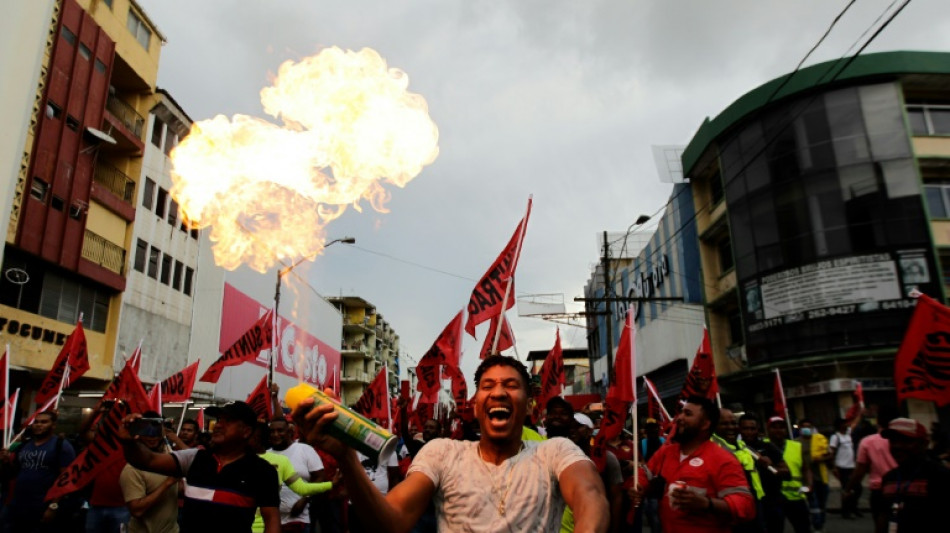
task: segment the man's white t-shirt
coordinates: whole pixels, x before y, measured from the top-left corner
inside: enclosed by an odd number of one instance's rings
[[[391,454],[386,465],[381,464],[377,464],[373,467],[368,457],[357,451],[358,458],[362,465],[367,475],[376,488],[384,495],[388,494],[389,486],[388,467],[398,467],[398,461],[395,453]]]
[[[578,461],[591,461],[573,442],[564,438],[554,438],[544,441],[526,441],[524,450],[498,466],[484,461],[479,456],[477,442],[436,439],[427,443],[412,462],[408,475],[418,471],[427,476],[436,487],[435,503],[439,532],[558,531],[565,505],[557,479],[565,469]],[[504,515],[500,514],[501,494],[504,500]]]
[[[829,442],[829,448],[837,448],[834,460],[835,466],[839,468],[851,469],[855,468],[855,454],[851,434],[851,429],[847,428],[845,435],[837,432],[833,434]]]
[[[294,441],[285,450],[268,450],[287,457],[291,463],[297,475],[306,481],[310,482],[310,472],[315,472],[324,469],[324,465],[315,450],[311,446]],[[281,523],[296,522],[310,523],[309,514],[309,505],[304,506],[302,513],[294,517],[290,516],[291,508],[301,497],[290,489],[286,484],[281,484],[281,501],[279,509],[281,517]]]

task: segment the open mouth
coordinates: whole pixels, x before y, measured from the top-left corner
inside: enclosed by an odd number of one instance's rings
[[[488,419],[495,421],[506,421],[511,418],[512,413],[510,408],[498,406],[499,407],[493,407],[488,410]]]

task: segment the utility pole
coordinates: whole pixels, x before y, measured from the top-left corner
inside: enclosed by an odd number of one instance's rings
[[[612,381],[611,374],[613,368],[612,355],[613,350],[612,313],[611,302],[606,299],[610,297],[611,286],[610,273],[610,252],[608,238],[608,233],[605,229],[603,232],[603,253],[602,258],[603,268],[605,308],[605,319],[607,347],[607,369],[605,385],[607,389]]]

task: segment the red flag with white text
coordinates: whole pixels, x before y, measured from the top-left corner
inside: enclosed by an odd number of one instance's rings
[[[556,342],[546,357],[541,370],[541,393],[538,400],[538,406],[543,410],[546,406],[549,399],[561,395],[565,382],[563,363],[563,357],[559,329],[556,329]]]
[[[714,363],[712,355],[708,331],[704,328],[702,341],[698,349],[678,400],[681,405],[691,396],[699,396],[714,400],[719,390]]]
[[[79,320],[73,331],[66,340],[51,369],[47,374],[35,394],[35,405],[43,405],[60,393],[60,388],[64,389],[88,371],[90,367],[86,340],[81,320]],[[67,374],[66,366],[70,367]]]
[[[200,379],[201,381],[215,383],[217,382],[224,368],[240,364],[255,359],[261,351],[272,347],[273,335],[273,322],[274,312],[272,308],[262,316],[204,372]]]
[[[909,398],[935,402],[939,407],[950,403],[950,309],[924,294],[917,299],[916,306],[895,359],[895,383],[898,403]]]
[[[626,402],[632,402],[636,401],[634,378],[635,366],[635,327],[633,323],[634,312],[628,310],[624,325],[618,345],[614,363],[614,379],[608,390],[607,397],[614,397]]]
[[[500,353],[514,346],[514,336],[504,312],[499,315],[490,319],[490,325],[480,353],[480,358],[483,359],[492,353],[492,348],[498,327],[501,326],[501,330],[497,346],[494,353]]]
[[[387,404],[388,372],[384,366],[378,373],[369,386],[365,389],[355,405],[354,410],[368,418],[375,418],[384,422],[388,420],[390,416],[388,409],[391,407]]]
[[[532,201],[529,199],[526,213],[519,223],[511,238],[501,253],[473,289],[467,309],[469,316],[465,329],[471,336],[475,338],[475,326],[500,315],[515,304],[514,277],[527,225],[530,215]],[[508,288],[509,280],[512,285]]]
[[[183,402],[189,400],[193,391],[195,381],[200,360],[198,360],[172,375],[161,382],[161,389],[163,401],[168,402]]]
[[[267,375],[265,374],[257,385],[247,398],[246,402],[254,411],[257,415],[259,421],[269,421],[272,417],[272,409],[270,395],[270,390],[268,384]]]

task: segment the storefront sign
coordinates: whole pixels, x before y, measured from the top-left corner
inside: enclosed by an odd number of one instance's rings
[[[62,346],[69,334],[68,332],[61,332],[30,324],[22,321],[0,316],[0,330],[8,334],[39,341],[56,346]]]

